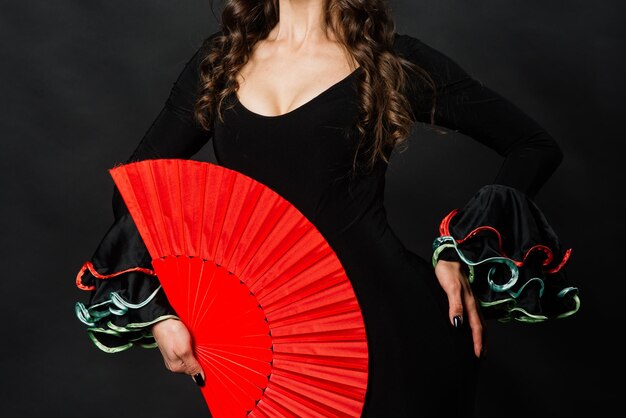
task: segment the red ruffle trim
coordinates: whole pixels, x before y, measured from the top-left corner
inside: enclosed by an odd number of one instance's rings
[[[492,232],[497,236],[499,249],[500,254],[504,257],[511,259],[518,267],[522,267],[524,263],[530,254],[535,251],[540,251],[544,253],[546,257],[542,264],[544,267],[550,264],[554,259],[554,253],[550,248],[544,245],[540,244],[535,245],[526,251],[521,261],[513,259],[506,254],[503,249],[501,235],[498,230],[490,226],[483,225],[474,229],[464,237],[460,239],[455,239],[458,244],[460,244],[465,241],[484,231],[488,231]],[[451,236],[449,229],[450,222],[454,216],[458,213],[459,209],[458,208],[453,210],[447,215],[442,220],[439,227],[440,236]],[[559,271],[567,262],[571,255],[572,248],[568,248],[565,252],[561,260],[558,265],[548,270],[546,272],[552,274]]]
[[[95,286],[86,285],[82,283],[82,278],[86,270],[88,270],[95,277],[99,279],[107,279],[118,276],[125,273],[136,271],[144,273],[149,275],[156,276],[154,271],[146,268],[138,267],[131,268],[106,275],[102,275],[96,271],[91,261],[86,261],[83,265],[78,273],[76,277],[76,285],[79,289],[88,291],[95,290]]]

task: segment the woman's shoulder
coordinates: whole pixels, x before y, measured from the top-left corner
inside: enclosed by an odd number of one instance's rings
[[[441,77],[445,80],[460,78],[464,78],[466,75],[463,69],[452,59],[445,53],[419,38],[409,34],[402,34],[395,32],[394,48],[395,52],[400,56],[419,66],[431,74],[431,76],[435,75]]]
[[[199,46],[195,52],[194,57],[200,60],[210,52],[213,48],[216,42],[220,37],[223,33],[222,29],[211,32],[202,39]]]
[[[221,36],[223,35],[223,30],[219,29],[217,30],[212,32],[207,36],[205,38],[202,43],[204,47],[210,46]]]
[[[419,50],[425,45],[423,41],[419,38],[413,35],[402,33],[394,32],[394,50],[398,53],[405,55],[415,52]]]
[[[414,35],[397,33],[394,34],[395,38],[394,43],[394,51],[405,58],[412,60],[418,60],[432,62],[433,60],[438,61],[447,58],[443,53]]]
[[[198,78],[199,70],[201,64],[209,53],[213,48],[215,42],[222,33],[222,30],[218,30],[211,33],[202,39],[194,50],[190,58],[188,59],[185,70],[187,70],[182,72],[189,78],[194,80]]]

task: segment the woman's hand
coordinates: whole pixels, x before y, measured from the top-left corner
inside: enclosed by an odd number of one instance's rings
[[[181,320],[170,318],[162,321],[158,322],[152,326],[152,332],[165,363],[167,369],[176,373],[183,373],[191,376],[200,387],[204,386],[205,376],[203,371],[200,365],[194,356],[193,352],[191,335]]]
[[[483,335],[484,329],[484,321],[478,307],[468,280],[460,262],[443,260],[438,260],[435,266],[435,273],[441,286],[447,295],[449,303],[449,318],[454,327],[460,327],[465,317],[472,331],[474,350],[475,356],[480,357],[484,351]]]

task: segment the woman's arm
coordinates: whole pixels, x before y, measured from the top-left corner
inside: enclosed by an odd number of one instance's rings
[[[103,238],[90,260],[83,265],[77,277],[77,285],[82,289],[89,291],[89,303],[76,303],[76,312],[80,320],[88,326],[87,330],[92,341],[101,349],[108,352],[118,352],[136,345],[153,348],[156,344],[152,332],[153,325],[176,317],[164,294],[152,269],[150,256],[119,192],[114,185],[112,201],[114,222]],[[147,159],[166,158],[190,158],[202,148],[212,137],[212,132],[203,131],[194,121],[193,110],[199,87],[199,66],[209,42],[217,33],[206,39],[185,64],[174,83],[161,110],[141,140],[125,163]]]
[[[563,154],[557,142],[537,122],[511,102],[472,77],[450,58],[419,40],[407,35],[396,35],[396,49],[400,55],[424,69],[435,82],[436,102],[434,121],[436,125],[462,133],[497,152],[504,160],[492,184],[484,185],[461,210],[456,209],[443,219],[440,226],[440,235],[433,244],[433,264],[437,278],[448,297],[450,322],[456,326],[455,317],[466,318],[472,331],[476,356],[482,351],[484,321],[478,307],[490,317],[505,321],[513,319],[528,322],[536,322],[552,317],[565,317],[577,311],[579,304],[576,288],[566,286],[562,269],[569,256],[569,251],[564,251],[556,235],[532,199],[562,162]],[[433,95],[427,84],[419,77],[410,77],[413,92],[409,97],[416,120],[428,124]]]
[[[448,56],[417,39],[407,35],[397,35],[396,42],[397,49],[404,57],[423,68],[429,73],[436,85],[436,101],[435,124],[464,134],[497,152],[504,160],[493,182],[515,188],[533,198],[559,165],[563,157],[562,152],[558,144],[548,132],[526,113],[511,102],[472,77]],[[418,121],[428,122],[432,95],[428,87],[415,78],[413,80],[415,91],[422,91],[424,95],[415,94],[410,97],[415,115]]]
[[[149,159],[168,158],[175,158],[188,159],[198,152],[212,138],[212,132],[203,131],[197,124],[193,118],[193,109],[200,85],[199,66],[204,53],[201,46],[188,61],[174,83],[162,109],[147,131],[142,139],[125,163]],[[116,187],[114,187],[113,206],[115,218],[127,213],[127,210]]]

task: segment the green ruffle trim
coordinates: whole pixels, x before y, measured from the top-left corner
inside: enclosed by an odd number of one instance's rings
[[[511,290],[519,280],[519,268],[512,259],[505,257],[491,257],[478,261],[473,261],[467,258],[463,252],[459,249],[456,240],[451,236],[439,236],[433,242],[432,264],[435,268],[440,253],[447,248],[454,248],[459,257],[468,269],[468,280],[471,285],[476,280],[475,267],[487,263],[504,265],[510,272],[510,279],[505,284],[498,284],[492,279],[496,269],[495,265],[489,269],[486,279],[490,290],[498,294],[507,294],[504,298],[490,301],[477,298],[481,306],[485,308],[492,308],[497,307],[502,314],[496,319],[501,322],[508,322],[512,320],[531,323],[542,322],[549,319],[548,316],[532,313],[518,306],[518,299],[525,289],[531,283],[536,283],[540,285],[539,298],[543,296],[545,286],[543,277],[532,277],[515,291]],[[565,287],[557,293],[557,298],[573,297],[574,307],[553,317],[554,318],[564,318],[572,315],[580,309],[580,301],[577,287]]]
[[[157,344],[151,332],[151,325],[166,319],[180,319],[175,315],[163,315],[147,322],[129,323],[123,326],[115,325],[112,320],[104,322],[106,318],[113,315],[119,317],[127,314],[130,309],[139,309],[145,306],[156,297],[157,293],[161,290],[161,285],[141,303],[135,304],[125,301],[117,292],[111,292],[108,300],[94,305],[88,308],[81,302],[75,303],[75,314],[80,321],[88,326],[87,333],[92,342],[101,350],[108,353],[115,353],[127,350],[134,346],[139,346],[143,348],[155,348]],[[113,337],[125,342],[124,344],[111,346],[106,344],[97,336]]]

